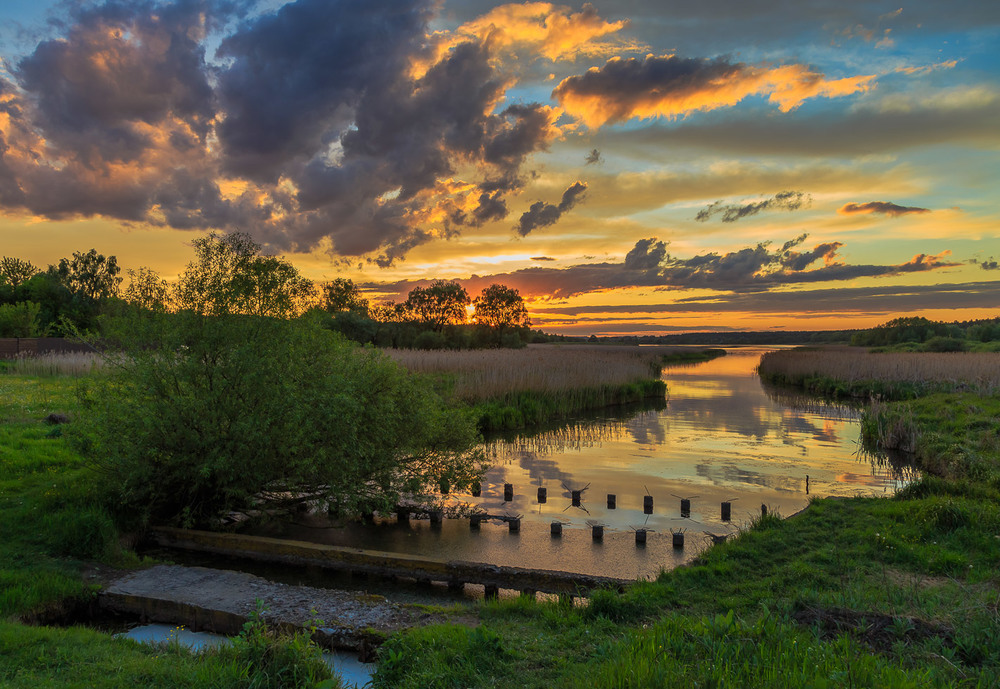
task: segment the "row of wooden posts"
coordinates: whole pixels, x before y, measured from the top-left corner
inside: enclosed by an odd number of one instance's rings
[[[506,522],[511,533],[520,532],[521,517],[501,516],[492,516],[482,513],[473,513],[470,517],[470,529],[476,531],[480,529],[483,520],[498,519]],[[635,542],[637,546],[645,546],[648,534],[653,529],[635,528]],[[673,548],[684,548],[684,530],[671,531]],[[553,538],[562,537],[563,522],[554,519],[550,525],[550,533]],[[681,518],[690,518],[691,498],[680,498]],[[731,501],[722,501],[721,506],[721,517],[723,521],[731,521]],[[428,513],[432,525],[440,525],[444,515],[443,510],[433,510]],[[603,541],[604,525],[594,524],[592,528],[592,540]],[[511,502],[514,496],[513,485],[505,482],[503,489],[504,502]],[[643,502],[643,512],[648,515],[653,513],[653,496],[645,495]],[[580,506],[582,501],[582,490],[570,490],[572,506]],[[410,508],[400,507],[397,511],[397,518],[401,523],[409,520]],[[538,504],[545,504],[547,500],[547,488],[539,487],[537,493]],[[617,495],[607,494],[607,509],[617,509]],[[472,491],[472,497],[481,497],[481,484],[474,484]],[[766,516],[768,512],[767,505],[761,504],[761,516]]]

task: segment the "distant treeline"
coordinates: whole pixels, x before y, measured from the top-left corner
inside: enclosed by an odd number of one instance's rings
[[[997,349],[991,343],[1000,343],[1000,318],[983,319],[968,321],[939,322],[920,317],[907,317],[895,319],[871,329],[857,332],[850,339],[851,345],[879,348],[890,348],[897,351],[966,351],[972,349]]]

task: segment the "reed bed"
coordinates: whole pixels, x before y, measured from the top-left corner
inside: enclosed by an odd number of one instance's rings
[[[390,357],[412,372],[447,376],[454,382],[454,396],[471,403],[499,398],[518,392],[558,393],[575,389],[622,385],[659,377],[660,365],[663,355],[674,350],[668,347],[591,346],[532,345],[523,349],[455,351],[386,350]]]
[[[923,353],[874,353],[852,348],[830,348],[814,350],[782,350],[764,354],[758,367],[759,376],[769,381],[806,387],[820,387],[820,380],[838,381],[846,385],[848,390],[861,391],[866,385],[875,392],[895,390],[900,393],[910,390],[917,394],[933,391],[971,390],[986,394],[1000,393],[1000,353],[990,352]]]
[[[50,353],[34,356],[21,356],[0,362],[0,372],[12,375],[43,377],[85,377],[100,369],[103,365],[101,357],[94,353],[76,352],[74,353]]]

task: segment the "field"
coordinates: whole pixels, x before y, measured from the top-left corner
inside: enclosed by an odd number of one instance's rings
[[[811,392],[860,397],[912,398],[933,392],[968,391],[989,395],[1000,391],[1000,353],[991,352],[923,353],[872,353],[856,348],[832,348],[781,350],[768,353],[762,358],[758,371],[763,379],[779,384],[800,386]]]
[[[502,349],[457,351],[387,350],[388,355],[412,372],[448,376],[454,383],[453,394],[463,401],[475,403],[519,392],[556,393],[574,389],[626,384],[659,376],[662,357],[677,348],[661,347],[531,345],[523,349]]]

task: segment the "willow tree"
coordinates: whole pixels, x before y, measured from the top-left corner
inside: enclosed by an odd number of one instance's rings
[[[230,511],[279,511],[307,501],[344,513],[390,508],[404,495],[426,496],[443,483],[461,487],[476,479],[479,467],[474,424],[468,413],[448,406],[430,387],[375,350],[357,348],[309,317],[298,317],[297,305],[308,286],[285,259],[261,255],[258,246],[245,236],[212,236],[195,242],[196,259],[181,276],[170,298],[177,312],[149,312],[119,328],[123,351],[109,355],[110,375],[95,380],[84,393],[85,413],[72,437],[94,466],[106,474],[113,503],[144,521],[208,527]]]

